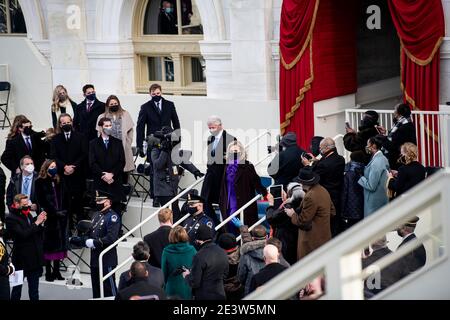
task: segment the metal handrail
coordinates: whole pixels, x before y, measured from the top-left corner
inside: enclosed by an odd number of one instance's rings
[[[353,280],[360,275],[364,275],[361,265],[361,249],[410,219],[422,213],[429,215],[435,222],[426,229],[426,233],[404,249],[400,248],[396,255],[389,256],[382,264],[390,262],[391,258],[402,256],[404,251],[408,251],[427,240],[429,235],[437,230],[435,226],[441,227],[443,245],[448,247],[450,239],[449,234],[450,217],[447,213],[450,209],[450,204],[447,200],[450,196],[450,169],[443,169],[412,189],[408,193],[385,206],[353,227],[351,232],[346,231],[306,256],[279,275],[271,280],[262,288],[245,297],[245,299],[286,299],[294,294],[314,277],[326,273],[327,289],[326,298],[337,299],[362,299],[362,288],[358,286],[357,291],[352,285],[359,282]],[[434,260],[423,267],[424,271],[431,269],[434,262],[439,260],[441,256],[437,256]],[[443,257],[448,258],[448,253],[445,249]]]
[[[179,199],[191,190],[191,189],[204,180],[204,176],[192,184],[182,192],[173,198],[167,203],[161,207],[155,212],[135,226],[112,244],[102,251],[99,256],[99,268],[100,290],[100,297],[104,298],[103,282],[110,276],[120,269],[117,267],[112,270],[107,276],[103,276],[103,263],[102,259],[105,254],[129,236],[143,225],[149,221],[154,217],[162,210],[169,207],[173,203]],[[120,267],[123,265],[121,263]]]
[[[140,228],[158,214],[161,210],[169,207],[173,203],[178,200],[187,193],[198,184],[204,181],[205,177],[202,177],[180,193],[163,206],[158,209],[158,210],[142,221],[113,243],[101,252],[99,256],[99,270],[100,292],[100,297],[103,298],[104,294],[103,282],[132,259],[131,257],[127,258],[125,262],[123,262],[115,268],[105,276],[103,276],[103,256],[109,251],[129,236],[135,231]],[[254,143],[266,135],[271,135],[271,132],[268,130],[266,131],[250,141],[244,148],[247,148]],[[178,225],[186,219],[190,215],[186,215],[180,220],[174,225]],[[271,155],[269,154],[256,164],[257,166],[261,163]]]

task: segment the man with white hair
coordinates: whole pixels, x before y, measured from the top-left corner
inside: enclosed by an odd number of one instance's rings
[[[211,135],[208,137],[207,144],[207,169],[201,192],[201,196],[206,200],[210,207],[213,204],[218,204],[220,195],[221,186],[226,160],[227,146],[233,141],[237,139],[225,131],[223,127],[221,119],[217,116],[210,116],[207,121],[208,128]],[[217,226],[220,222],[215,213],[210,210],[206,210],[207,215],[211,217]]]
[[[342,229],[340,225],[341,221],[340,214],[341,190],[343,185],[345,164],[345,160],[342,156],[338,154],[335,144],[335,142],[332,138],[328,137],[321,140],[319,148],[321,157],[319,161],[315,158],[309,160],[302,156],[302,163],[306,166],[311,165],[314,173],[318,174],[320,177],[320,183],[328,192],[336,210],[336,216],[331,218],[331,228],[332,236],[334,237],[340,233]]]
[[[277,248],[273,244],[269,244],[264,247],[263,252],[265,264],[265,267],[261,269],[258,273],[253,276],[251,281],[250,288],[250,292],[252,292],[256,289],[272,279],[282,272],[287,268],[279,263],[279,253]]]

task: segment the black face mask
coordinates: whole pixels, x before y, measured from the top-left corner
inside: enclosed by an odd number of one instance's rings
[[[24,134],[29,136],[30,135],[32,134],[32,128],[30,127],[25,127],[24,130]]]
[[[104,209],[104,205],[103,203],[101,204],[96,203],[95,208],[96,206],[96,211],[100,212],[101,211]]]
[[[195,207],[188,207],[188,208],[187,212],[192,215],[193,215],[197,212],[197,208]]]
[[[152,100],[156,102],[158,102],[163,98],[160,96],[154,95],[156,96],[152,96]]]
[[[110,112],[115,112],[119,111],[119,106],[117,105],[113,105],[115,106],[110,106],[109,109]]]
[[[72,125],[70,124],[66,124],[62,126],[61,125],[61,129],[65,132],[69,132],[72,131]]]

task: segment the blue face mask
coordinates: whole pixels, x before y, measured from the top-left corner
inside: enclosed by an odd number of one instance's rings
[[[48,169],[48,171],[49,175],[53,177],[57,174],[57,168],[55,167],[56,168]]]
[[[96,99],[96,95],[95,93],[91,93],[93,94],[86,95],[86,97],[88,100],[93,101]]]
[[[173,11],[173,9],[171,8],[165,8],[165,12],[168,14],[172,13]]]

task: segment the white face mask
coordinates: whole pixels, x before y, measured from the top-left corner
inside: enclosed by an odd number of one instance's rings
[[[33,164],[28,164],[30,165],[26,165],[24,168],[25,171],[31,174],[32,173],[34,172],[35,168]]]

